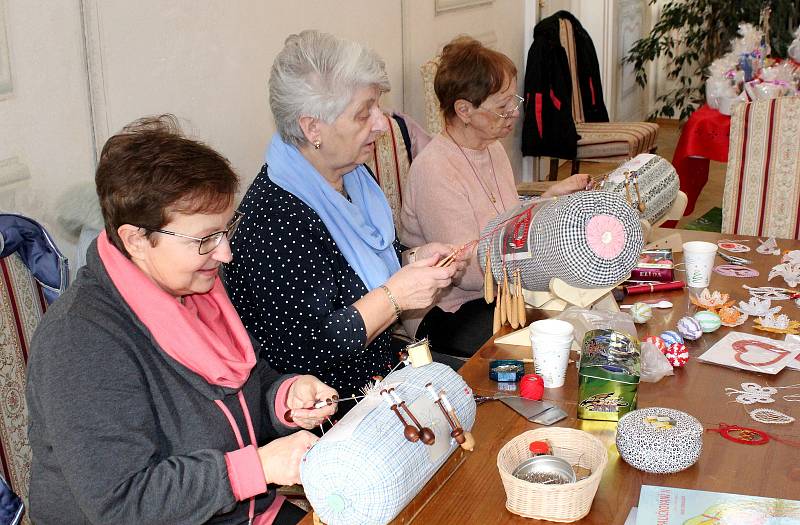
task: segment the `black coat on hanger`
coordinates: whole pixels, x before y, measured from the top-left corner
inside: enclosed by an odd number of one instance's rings
[[[524,156],[547,156],[565,159],[575,159],[577,152],[577,142],[580,138],[576,130],[572,109],[572,85],[567,54],[560,41],[560,19],[567,19],[572,23],[579,85],[585,122],[608,122],[609,118],[603,99],[598,59],[590,36],[574,16],[566,11],[560,11],[539,22],[534,29],[534,39],[528,54],[525,77],[525,110],[522,137],[522,152]]]

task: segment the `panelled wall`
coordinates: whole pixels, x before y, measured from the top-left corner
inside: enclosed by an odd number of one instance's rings
[[[247,186],[262,164],[265,145],[275,128],[268,108],[266,83],[273,58],[288,34],[312,27],[369,44],[385,59],[393,89],[383,101],[385,107],[401,109],[424,123],[424,106],[419,66],[437,53],[442,45],[458,34],[470,34],[512,57],[522,77],[533,26],[538,19],[562,8],[571,10],[584,23],[596,42],[600,59],[607,105],[613,115],[634,120],[644,114],[639,91],[631,88],[630,73],[618,63],[623,51],[648,22],[646,0],[344,0],[337,2],[315,0],[271,1],[125,0],[0,0],[0,210],[21,212],[39,219],[49,228],[69,255],[76,233],[65,225],[89,211],[72,191],[77,187],[90,192],[96,156],[106,138],[130,121],[144,115],[172,112],[182,119],[187,130],[227,155]],[[524,171],[518,145],[520,128],[505,143],[518,178],[531,177],[530,167]]]

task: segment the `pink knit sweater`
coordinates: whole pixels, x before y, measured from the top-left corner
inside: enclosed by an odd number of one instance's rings
[[[449,137],[439,134],[432,140],[412,163],[408,180],[403,190],[403,204],[401,214],[400,240],[404,245],[412,247],[435,241],[459,245],[478,238],[485,225],[499,213],[518,205],[519,200],[509,159],[502,145],[496,141],[483,150],[463,149],[469,161]],[[464,303],[483,296],[484,278],[474,249],[461,282],[443,293],[437,306],[446,311],[455,312]],[[418,312],[412,324],[414,333],[425,312]],[[494,194],[495,202],[491,201],[489,194]]]

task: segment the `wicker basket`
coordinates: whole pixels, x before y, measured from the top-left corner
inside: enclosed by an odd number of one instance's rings
[[[588,514],[608,460],[608,454],[604,445],[599,439],[584,431],[565,428],[542,428],[528,431],[509,441],[498,453],[497,465],[507,496],[506,506],[508,510],[521,516],[558,522],[572,522],[582,518]],[[545,485],[528,482],[515,477],[511,474],[519,464],[530,457],[529,443],[536,440],[548,440],[552,445],[554,455],[561,457],[574,465],[578,464],[591,470],[591,476],[575,483],[559,485]]]

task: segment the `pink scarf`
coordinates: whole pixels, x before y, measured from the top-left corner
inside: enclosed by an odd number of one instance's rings
[[[206,380],[210,384],[239,389],[246,381],[257,361],[251,341],[220,280],[216,278],[213,288],[207,293],[184,296],[182,305],[177,299],[160,288],[144,273],[109,242],[103,231],[97,241],[99,255],[112,281],[130,308],[152,334],[156,341],[168,355]]]

